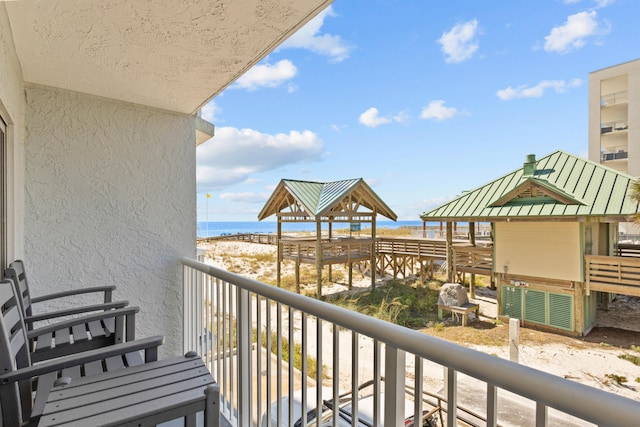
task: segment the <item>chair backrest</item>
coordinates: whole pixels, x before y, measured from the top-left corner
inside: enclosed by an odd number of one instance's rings
[[[1,280],[0,285],[0,372],[11,372],[17,369],[29,367],[31,363],[25,325],[13,282],[9,280]],[[0,384],[0,404],[2,411],[2,418],[4,425],[21,425],[22,420],[28,420],[32,409],[32,397],[31,380],[27,379],[16,384]]]
[[[24,316],[28,317],[32,315],[31,299],[23,260],[16,260],[11,263],[4,273],[6,278],[13,280],[14,284],[16,287],[16,291],[20,296],[19,302],[22,308]]]

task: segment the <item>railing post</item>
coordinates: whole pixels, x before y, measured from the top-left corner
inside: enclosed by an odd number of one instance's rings
[[[249,299],[249,292],[244,289],[239,289],[237,297],[237,311],[236,315],[237,339],[237,367],[238,371],[237,378],[238,399],[237,404],[237,417],[239,426],[250,425],[252,421],[250,420],[251,398],[251,368],[250,351],[252,335],[251,330],[252,325],[248,321],[248,317],[250,308]]]
[[[457,371],[448,367],[444,367],[445,375],[445,387],[447,398],[447,427],[455,427],[457,424]]]
[[[389,345],[385,345],[385,381],[384,426],[400,426],[404,425],[405,388],[405,364],[405,352]]]

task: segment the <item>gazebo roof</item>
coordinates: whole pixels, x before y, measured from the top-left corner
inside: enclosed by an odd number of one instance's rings
[[[528,156],[524,166],[474,190],[470,191],[439,207],[419,215],[423,221],[490,221],[513,220],[581,220],[590,217],[599,217],[611,222],[624,221],[637,213],[637,203],[628,197],[630,185],[636,178],[602,165],[559,150],[536,161],[533,155]]]
[[[348,208],[356,210],[361,206],[393,220],[397,219],[396,215],[378,196],[366,183],[363,178],[328,182],[317,182],[282,179],[258,216],[258,220],[262,220],[270,216],[281,212],[288,208],[294,213],[296,209],[302,209],[302,214],[310,219],[315,219],[338,211],[346,213],[344,201],[350,197],[353,204]]]

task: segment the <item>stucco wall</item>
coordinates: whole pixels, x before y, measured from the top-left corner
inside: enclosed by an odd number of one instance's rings
[[[7,207],[7,235],[8,240],[7,257],[9,261],[18,257],[22,257],[23,253],[24,179],[24,161],[25,111],[26,103],[20,64],[16,55],[10,27],[5,8],[5,3],[0,2],[0,115],[8,125],[7,132]]]
[[[33,86],[26,89],[27,103],[25,257],[34,294],[74,287],[115,283],[118,287],[115,299],[126,299],[142,308],[137,320],[137,336],[164,335],[166,339],[163,355],[182,352],[182,298],[180,256],[195,256],[196,213],[195,208],[195,132],[193,118],[106,99],[45,87]]]
[[[508,274],[576,281],[581,281],[581,251],[580,226],[577,222],[496,222],[495,227],[495,269],[499,272],[504,272],[504,265],[508,268]]]

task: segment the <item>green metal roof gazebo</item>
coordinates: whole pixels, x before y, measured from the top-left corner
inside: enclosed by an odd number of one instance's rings
[[[349,285],[352,285],[352,266],[354,262],[369,262],[372,287],[375,283],[375,250],[376,216],[381,215],[395,221],[398,217],[378,196],[363,179],[359,178],[329,182],[318,182],[282,179],[257,217],[259,221],[276,214],[278,219],[277,237],[278,241],[277,284],[281,284],[281,263],[284,258],[296,261],[296,286],[299,293],[299,266],[300,262],[315,263],[317,271],[317,296],[321,296],[322,266],[341,263],[349,265]],[[293,241],[282,237],[282,225],[286,222],[316,222],[316,235],[314,240],[297,239]],[[355,238],[347,238],[333,239],[332,223],[347,223],[352,224],[371,223],[371,237],[367,239]],[[328,238],[322,239],[322,223],[328,223]]]

